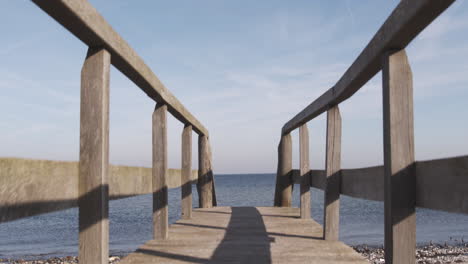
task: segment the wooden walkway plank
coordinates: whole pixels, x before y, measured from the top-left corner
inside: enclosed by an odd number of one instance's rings
[[[192,219],[180,220],[170,226],[168,240],[152,240],[143,245],[139,249],[122,260],[121,264],[164,263],[304,263],[368,263],[365,259],[351,248],[338,241],[326,241],[322,239],[322,227],[312,219],[300,219],[300,208],[280,207],[213,207],[215,208],[193,209]]]

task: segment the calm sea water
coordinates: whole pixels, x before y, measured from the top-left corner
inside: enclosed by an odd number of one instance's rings
[[[78,210],[74,208],[68,210],[36,216],[11,222],[0,224],[0,258],[40,258],[56,256],[77,255],[78,229]],[[110,202],[110,248],[111,254],[124,254],[132,251],[152,237],[151,223],[152,200],[150,195],[145,195]],[[368,201],[342,196],[340,212],[340,239],[346,243],[353,245],[360,244],[383,245],[383,203]],[[274,194],[275,175],[270,174],[216,175],[216,190],[219,206],[272,206]],[[420,245],[432,241],[436,243],[455,242],[463,239],[468,242],[468,215],[453,214],[424,209],[417,209],[417,240]],[[180,189],[170,189],[169,194],[169,219],[171,224],[180,218]],[[312,216],[318,223],[323,223],[323,192],[312,188]],[[293,204],[298,207],[299,201],[298,186],[295,187]],[[193,189],[195,207],[198,203],[195,187]]]

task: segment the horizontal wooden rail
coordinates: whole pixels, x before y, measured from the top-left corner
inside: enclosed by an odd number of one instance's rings
[[[415,161],[416,185],[416,204],[418,207],[449,212],[468,214],[468,156],[463,156],[425,161]],[[362,199],[378,201],[384,201],[384,166],[376,166],[374,167],[351,169],[341,169],[341,177],[340,194]],[[324,190],[325,184],[325,170],[312,170],[308,172],[312,187]],[[299,170],[292,170],[291,176],[294,184],[300,184],[301,179]]]
[[[422,207],[426,208],[451,212],[468,214],[468,156],[460,156],[462,157],[448,158],[428,161],[416,162],[415,171],[416,169],[416,205]]]
[[[337,83],[285,124],[282,129],[282,134],[284,135],[299,127],[327,110],[332,106],[336,105],[350,97],[381,70],[381,65],[382,54],[391,49],[400,49],[404,48],[426,27],[456,0],[417,0],[405,1],[400,1],[399,4],[381,27],[358,57]]]
[[[103,47],[111,54],[111,63],[147,94],[151,98],[159,103],[166,104],[170,113],[176,118],[187,125],[192,125],[194,130],[199,134],[209,136],[208,131],[179,101],[160,81],[150,68],[145,64],[143,60],[130,46],[106,21],[88,1],[84,0],[31,0],[38,6],[83,42],[90,47]]]
[[[324,189],[324,239],[338,239],[339,215],[339,198],[340,194],[371,200],[384,201],[385,263],[415,263],[416,229],[415,206],[451,212],[468,213],[468,156],[415,163],[414,153],[413,80],[410,64],[404,49],[416,36],[452,4],[456,0],[402,0],[387,19],[361,53],[336,84],[286,123],[281,130],[281,138],[289,137],[292,130],[306,125],[308,121],[327,111],[327,144],[326,171],[309,172],[311,186]],[[384,166],[349,170],[339,170],[341,130],[339,126],[340,122],[338,107],[340,103],[348,99],[380,71],[382,71]],[[291,195],[290,187],[299,173],[291,170],[278,170],[275,200],[275,206],[286,206],[283,201]],[[278,168],[292,157],[289,153],[278,157]],[[280,190],[288,190],[281,196],[277,195]],[[333,113],[338,113],[335,118],[331,118]]]
[[[13,158],[0,158],[0,211],[0,223],[34,215],[76,207],[78,196],[78,162],[70,162],[21,159]],[[109,184],[110,200],[151,193],[152,179],[152,169],[141,167],[117,166],[110,165]],[[169,188],[177,188],[181,186],[181,171],[177,169],[168,169],[167,184]],[[192,170],[191,183],[196,185],[198,176],[198,170]]]

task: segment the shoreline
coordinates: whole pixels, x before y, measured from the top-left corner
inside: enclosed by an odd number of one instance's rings
[[[416,263],[426,264],[447,263],[468,263],[468,243],[464,243],[450,244],[446,243],[442,244],[433,244],[431,243],[426,245],[418,245],[416,248]],[[359,253],[367,259],[370,263],[377,264],[385,263],[384,258],[384,251],[383,246],[371,246],[363,244],[361,245],[351,246],[355,251]]]
[[[439,263],[468,263],[468,243],[462,243],[450,244],[446,243],[442,244],[433,244],[431,243],[426,245],[418,245],[416,252],[416,263],[432,264]],[[54,257],[43,259],[26,260],[22,259],[4,259],[0,258],[0,264],[73,264],[78,263],[78,257],[74,256],[68,256],[64,257]],[[384,260],[384,253],[383,246],[373,246],[364,244],[358,245],[350,246],[357,252],[366,258],[370,263],[377,264],[385,263]],[[111,255],[109,258],[109,263],[114,264],[119,263],[122,258],[126,256],[126,254],[120,255]]]
[[[78,257],[76,256],[66,256],[64,257],[54,257],[42,259],[38,258],[33,260],[17,259],[6,259],[0,258],[0,264],[73,264],[78,263]],[[111,255],[109,258],[109,264],[114,264],[119,263],[122,258],[126,256],[127,255]]]

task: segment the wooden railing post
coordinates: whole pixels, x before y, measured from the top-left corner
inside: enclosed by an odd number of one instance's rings
[[[299,146],[300,150],[300,175],[301,179],[300,188],[300,214],[301,218],[305,219],[309,219],[311,216],[310,186],[309,165],[309,135],[308,131],[307,124],[303,124],[299,129],[300,142]]]
[[[292,182],[291,178],[292,166],[292,141],[290,133],[282,136],[278,148],[278,161],[277,182],[275,194],[275,206],[287,207],[291,207],[292,199]]]
[[[192,214],[192,187],[191,183],[192,169],[192,125],[186,125],[183,130],[182,137],[182,149],[181,188],[181,193],[182,219],[190,219]]]
[[[327,116],[327,125],[326,148],[326,178],[324,194],[324,240],[338,240],[339,236],[339,209],[340,205],[339,201],[340,195],[340,189],[341,149],[341,116],[338,105],[328,109]]]
[[[204,208],[211,208],[213,205],[213,188],[212,177],[211,162],[210,158],[211,156],[209,146],[208,138],[204,135],[199,135],[198,142],[199,166],[198,182],[199,198],[199,207]]]
[[[168,193],[166,180],[167,174],[167,105],[158,103],[157,102],[152,118],[153,136],[152,134],[153,150],[152,156],[153,158],[152,179],[153,201],[153,235],[154,239],[166,239],[168,236]]]
[[[110,55],[106,50],[99,48],[89,48],[81,73],[80,132],[79,184],[79,257],[80,263],[108,263],[109,247],[109,225],[108,221],[109,195],[108,183],[109,151],[109,83]]]
[[[382,74],[383,78],[383,98],[384,164],[385,178],[384,182],[385,220],[385,257],[386,263],[415,263],[416,231],[415,200],[414,145],[413,110],[413,97],[412,74],[405,50],[400,50],[386,53],[383,58]]]
[[[212,186],[212,204],[213,206],[217,206],[217,201],[215,183],[214,174],[212,164],[213,158],[212,160],[213,154],[210,141],[209,142],[209,138],[207,142],[209,156],[210,172],[210,178]]]

